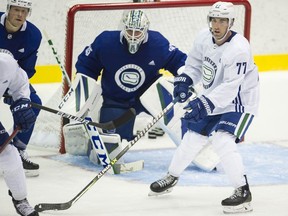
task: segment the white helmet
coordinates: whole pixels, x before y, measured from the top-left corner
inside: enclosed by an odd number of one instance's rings
[[[232,3],[228,2],[223,2],[219,1],[219,2],[214,3],[209,11],[207,18],[208,24],[210,28],[210,24],[211,18],[215,17],[216,18],[228,18],[229,20],[229,30],[232,26],[235,18],[234,6]]]
[[[124,14],[123,19],[124,28],[123,30],[123,34],[126,40],[127,40],[129,52],[133,54],[137,52],[140,46],[140,45],[146,37],[150,22],[149,22],[148,18],[145,13],[141,10],[132,10]]]
[[[7,0],[7,11],[6,11],[8,15],[9,9],[10,11],[11,6],[14,6],[26,8],[29,10],[29,15],[31,14],[32,6],[32,1],[30,0]]]

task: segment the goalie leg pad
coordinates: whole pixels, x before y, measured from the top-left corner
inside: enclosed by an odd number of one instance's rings
[[[149,112],[152,116],[156,117],[173,99],[172,94],[173,96],[173,88],[174,90],[173,80],[169,80],[169,78],[161,77],[151,85],[140,98],[140,100],[143,105]],[[161,119],[159,120],[159,124],[161,127],[169,136],[175,144],[176,146],[180,145],[182,136],[181,123],[181,119],[186,111],[182,108],[187,104],[185,103],[176,103],[171,111]],[[155,102],[151,104],[151,98],[155,98],[156,96]]]
[[[89,134],[86,128],[87,126],[81,123],[71,123],[64,126],[63,128],[65,143],[66,152],[72,155],[81,156],[88,156],[91,162],[98,165],[101,164],[101,159],[103,166],[109,164],[110,160],[115,158],[119,152],[123,150],[120,135],[116,134],[99,134],[96,128],[89,128],[90,130]],[[135,171],[142,170],[144,166],[144,161],[142,160],[137,161],[133,162],[125,163],[122,156],[113,167],[111,174],[116,174]],[[104,162],[108,164],[103,165]],[[109,162],[106,161],[109,160]]]
[[[65,146],[66,152],[72,155],[81,156],[86,156],[88,155],[89,145],[89,136],[83,123],[70,123],[63,126],[63,133],[65,142]]]
[[[210,172],[211,171],[218,165],[220,161],[220,157],[215,152],[210,143],[209,143],[204,146],[204,147],[196,156],[193,161],[193,162],[195,165],[203,170]]]

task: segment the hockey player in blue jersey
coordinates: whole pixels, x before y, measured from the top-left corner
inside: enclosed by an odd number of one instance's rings
[[[177,76],[177,72],[184,64],[187,56],[177,48],[169,43],[169,42],[160,32],[149,30],[149,21],[147,15],[141,10],[131,10],[123,14],[123,27],[122,31],[105,31],[98,35],[92,44],[86,47],[83,52],[79,55],[76,65],[77,72],[88,76],[96,80],[102,75],[101,80],[103,103],[100,112],[100,122],[106,122],[117,118],[130,108],[134,108],[137,114],[147,111],[141,103],[139,98],[161,75],[159,69],[165,69]],[[122,139],[130,140],[133,139],[133,130],[135,118],[125,124],[117,128],[113,133],[120,134]]]
[[[37,58],[38,50],[42,38],[41,33],[38,28],[26,19],[31,13],[32,7],[32,2],[29,0],[7,0],[7,8],[6,13],[0,12],[0,49],[8,50],[14,57],[18,62],[20,66],[27,73],[29,80],[35,73],[35,66]],[[19,151],[23,164],[25,171],[27,176],[39,176],[39,165],[30,161],[26,152],[25,151],[31,137],[34,127],[33,125],[27,132],[17,135],[14,140],[14,144]],[[31,90],[30,98],[32,102],[36,103],[41,104],[41,100],[34,89],[30,83],[30,92]],[[5,98],[4,102],[10,105],[12,102],[10,98]],[[37,117],[39,113],[39,109],[33,109]]]

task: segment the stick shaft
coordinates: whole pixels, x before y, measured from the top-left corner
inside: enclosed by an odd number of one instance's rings
[[[7,139],[4,143],[0,148],[0,153],[2,153],[2,152],[6,147],[10,142],[11,144],[11,142],[16,135],[17,135],[20,130],[19,126],[18,128],[17,126],[14,131],[12,133]]]

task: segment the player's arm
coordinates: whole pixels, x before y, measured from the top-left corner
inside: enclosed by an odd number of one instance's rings
[[[163,56],[163,69],[167,70],[172,74],[175,76],[179,74],[179,69],[185,65],[185,60],[186,62],[187,55],[175,46],[171,44],[170,43],[164,36],[157,32],[155,32],[157,33],[152,35],[156,38],[155,40],[157,44],[157,48],[156,48],[160,55]]]
[[[36,119],[35,113],[33,111],[30,105],[30,101],[29,96],[30,95],[28,77],[24,70],[20,68],[16,61],[9,55],[1,56],[2,60],[0,68],[1,68],[1,77],[4,78],[4,81],[1,80],[1,87],[0,87],[2,95],[4,94],[5,88],[9,88],[9,92],[12,96],[14,101],[10,107],[11,113],[12,111],[14,123],[20,127],[22,131],[26,131],[35,123]]]
[[[39,49],[42,38],[41,31],[40,33],[39,29],[33,26],[32,26],[29,33],[27,37],[28,38],[24,48],[26,53],[25,57],[18,60],[18,63],[23,70],[27,73],[29,79],[34,76],[34,75],[36,72],[35,66],[38,58],[38,49]]]
[[[97,36],[93,43],[88,46],[85,47],[83,51],[79,54],[78,59],[75,66],[78,74],[79,73],[80,73],[85,75],[96,80],[97,80],[101,72],[104,67],[100,59],[101,49],[101,45]]]

